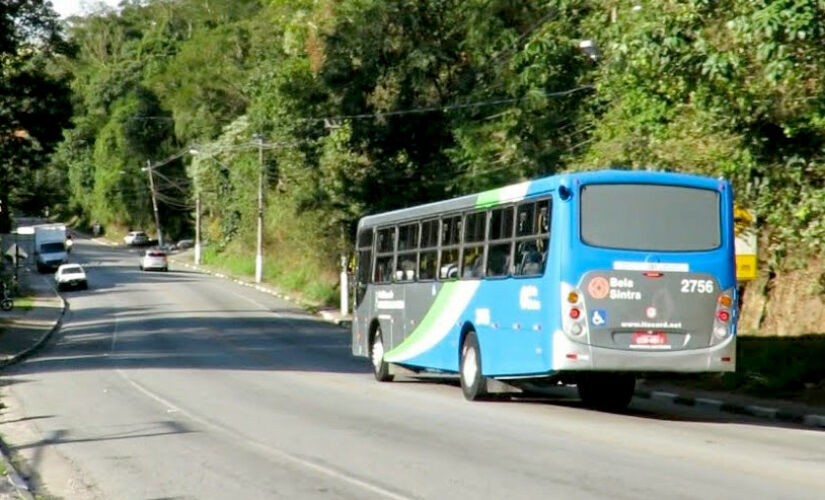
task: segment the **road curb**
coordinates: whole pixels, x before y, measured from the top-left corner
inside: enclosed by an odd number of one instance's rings
[[[807,413],[783,408],[752,404],[748,405],[726,401],[722,398],[718,399],[714,398],[685,396],[678,393],[641,388],[636,390],[635,396],[645,399],[664,401],[669,401],[674,404],[699,407],[710,407],[722,412],[749,416],[771,421],[796,424],[819,429],[825,429],[825,415]]]
[[[49,330],[48,332],[41,337],[35,345],[13,356],[0,360],[0,369],[1,369],[14,364],[24,359],[43,347],[48,342],[51,337],[62,325],[62,321],[68,306],[64,298],[54,289],[55,295],[61,300],[61,310],[54,324]]]
[[[8,457],[8,452],[5,443],[0,443],[0,460],[3,464],[7,472],[6,472],[5,476],[16,492],[19,498],[26,500],[34,500],[34,496],[25,480],[20,476]]]

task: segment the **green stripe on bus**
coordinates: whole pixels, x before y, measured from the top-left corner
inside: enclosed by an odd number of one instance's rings
[[[457,281],[444,283],[435,300],[417,328],[397,347],[386,354],[384,359],[389,362],[403,362],[421,354],[438,345],[450,332],[465,312],[481,282],[473,279],[473,281]]]
[[[476,208],[486,208],[506,202],[514,202],[523,200],[527,193],[530,183],[529,181],[518,184],[511,185],[500,188],[487,191],[478,194],[476,202]]]
[[[451,295],[455,292],[458,282],[445,282],[438,294],[434,302],[416,329],[397,347],[385,355],[385,361],[399,360],[405,357],[405,353],[409,352],[417,344],[426,339],[429,333],[434,333],[434,327],[438,319],[444,313],[451,301]]]
[[[476,208],[484,208],[496,205],[500,203],[500,196],[503,188],[499,188],[493,190],[487,191],[480,193],[477,197],[476,204]]]

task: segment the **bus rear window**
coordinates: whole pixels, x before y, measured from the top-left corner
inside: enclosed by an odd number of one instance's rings
[[[583,186],[581,194],[581,237],[583,242],[592,246],[622,249],[656,251],[697,251],[714,249],[721,245],[720,197],[716,191],[688,187],[645,184],[594,184]]]

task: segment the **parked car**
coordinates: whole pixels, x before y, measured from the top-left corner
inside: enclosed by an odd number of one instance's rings
[[[124,241],[126,245],[133,246],[138,246],[145,245],[149,243],[149,237],[145,232],[141,231],[131,231],[124,237]]]
[[[194,246],[194,240],[190,239],[183,239],[179,241],[178,241],[176,245],[177,250],[182,250],[190,248]]]
[[[167,254],[163,251],[155,249],[151,249],[146,251],[140,260],[139,267],[142,271],[151,270],[155,270],[168,271],[168,261]]]
[[[55,279],[58,290],[61,290],[67,288],[74,288],[87,289],[88,287],[87,277],[83,268],[77,264],[61,264],[58,268],[55,274]]]

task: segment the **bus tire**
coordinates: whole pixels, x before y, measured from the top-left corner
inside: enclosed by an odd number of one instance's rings
[[[579,395],[583,403],[587,406],[598,410],[609,411],[622,411],[626,409],[630,402],[635,391],[635,378],[634,374],[618,373],[581,373],[577,378],[577,386]]]
[[[465,399],[472,401],[479,400],[486,396],[487,391],[485,378],[482,375],[482,371],[480,350],[477,338],[474,331],[469,331],[466,335],[462,344],[460,362],[460,380],[462,389]]]
[[[393,380],[393,376],[389,372],[389,365],[383,360],[385,351],[382,334],[380,326],[377,326],[375,331],[372,337],[372,341],[370,347],[370,360],[373,367],[373,372],[377,381],[382,382],[388,382]]]

